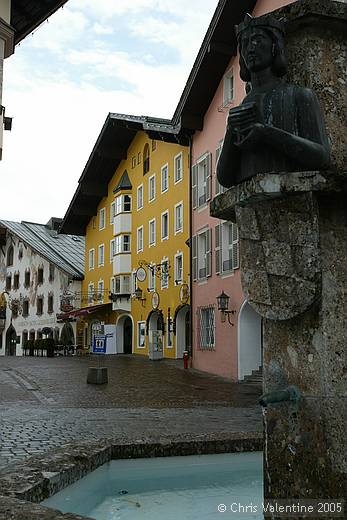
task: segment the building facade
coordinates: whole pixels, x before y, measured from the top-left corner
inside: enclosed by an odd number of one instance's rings
[[[106,353],[149,355],[153,359],[164,357],[183,357],[183,352],[189,345],[189,248],[186,242],[189,237],[189,167],[188,138],[166,120],[117,114],[109,114],[82,175],[78,187],[62,224],[62,232],[76,232],[86,237],[86,273],[82,289],[82,306],[77,312],[67,313],[66,318],[77,316],[83,322],[85,347],[92,350],[101,336],[106,343]],[[98,172],[103,172],[103,178],[96,177]]]
[[[219,3],[196,60],[173,119],[174,123],[179,120],[193,131],[191,152],[192,170],[191,180],[192,200],[191,212],[192,230],[192,288],[193,366],[198,369],[227,377],[235,381],[243,379],[262,367],[262,325],[260,316],[252,309],[245,299],[242,291],[240,273],[238,229],[235,223],[223,221],[210,217],[209,202],[224,190],[216,180],[216,167],[223,140],[229,110],[240,103],[245,95],[245,84],[240,80],[236,36],[230,28],[241,22],[247,12],[259,16],[291,2],[278,0],[266,0],[238,2],[231,1]],[[229,314],[218,310],[218,297],[224,294],[229,295]],[[204,90],[200,88],[202,84],[207,85]]]
[[[25,222],[18,223],[0,220],[0,290],[1,294],[0,313],[0,355],[22,355],[27,340],[41,339],[45,337],[55,338],[56,343],[76,345],[78,342],[76,322],[64,323],[58,318],[67,300],[75,305],[79,306],[79,301],[72,297],[80,294],[84,268],[84,238],[57,234],[57,227],[62,219],[51,219],[47,225]]]

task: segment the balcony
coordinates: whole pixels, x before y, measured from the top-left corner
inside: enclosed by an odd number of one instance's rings
[[[113,261],[113,275],[117,275],[123,273],[130,273],[131,271],[131,253],[121,253],[115,255]]]
[[[131,213],[119,213],[121,214],[117,214],[114,218],[114,234],[115,236],[122,233],[131,233],[131,228],[132,222]]]

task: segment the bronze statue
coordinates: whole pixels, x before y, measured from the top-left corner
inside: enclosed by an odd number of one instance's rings
[[[247,14],[245,20],[236,29],[240,55],[240,76],[247,84],[248,93],[240,105],[230,110],[224,142],[217,168],[217,178],[224,187],[230,187],[252,177],[258,173],[274,173],[328,169],[330,162],[329,145],[325,129],[325,125],[317,97],[310,89],[288,84],[283,79],[287,69],[284,44],[284,24],[270,15],[254,18]]]

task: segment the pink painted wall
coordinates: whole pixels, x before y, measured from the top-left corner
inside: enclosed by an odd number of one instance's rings
[[[193,282],[192,291],[193,310],[192,315],[193,339],[193,367],[197,369],[222,376],[236,381],[238,377],[237,327],[239,310],[244,300],[240,280],[240,270],[235,270],[233,275],[223,276],[215,274],[215,261],[214,257],[215,241],[214,228],[220,221],[209,216],[209,206],[204,208],[192,211],[192,230],[193,236],[208,224],[212,231],[212,276],[203,282]],[[215,153],[220,141],[224,136],[227,116],[231,106],[220,112],[223,101],[223,78],[205,115],[203,131],[194,133],[192,149],[192,165],[202,155],[208,151],[212,153],[212,199],[215,194]],[[198,319],[197,310],[199,306],[216,305],[216,298],[224,290],[230,297],[229,309],[234,309],[238,312],[232,317],[233,327],[226,322],[221,324],[220,315],[216,308],[215,314],[216,318],[216,327],[215,350],[198,350]],[[242,100],[245,94],[244,84],[239,77],[238,56],[231,59],[226,71],[232,66],[235,80],[234,91],[234,101],[233,106],[237,106]],[[258,16],[288,4],[296,0],[259,0],[252,14]]]

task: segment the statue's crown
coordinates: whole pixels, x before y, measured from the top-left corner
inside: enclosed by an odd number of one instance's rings
[[[243,31],[250,28],[260,27],[261,28],[275,29],[279,31],[284,35],[285,29],[283,20],[279,20],[271,15],[265,15],[258,17],[254,17],[247,13],[245,17],[243,22],[242,22],[237,26],[235,26],[236,35],[237,39]]]

